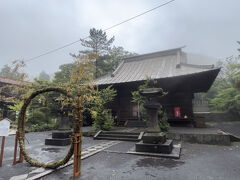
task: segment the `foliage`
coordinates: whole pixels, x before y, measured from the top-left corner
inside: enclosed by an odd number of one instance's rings
[[[124,57],[125,58],[130,57],[136,55],[136,53],[132,53],[125,50],[124,49],[123,47],[119,47],[113,46],[114,47],[110,48],[107,54],[99,56],[96,61],[96,66],[97,68],[96,73],[96,77],[102,76],[114,71],[118,66]]]
[[[112,48],[112,44],[114,40],[114,36],[109,39],[108,38],[106,32],[100,29],[98,30],[94,28],[91,28],[89,34],[89,40],[81,39],[82,45],[88,49],[81,51],[80,50],[78,55],[72,54],[71,55],[76,58],[77,57],[83,55],[95,54],[96,56],[93,60],[95,67],[94,77],[96,78],[107,74],[113,71],[118,66],[122,59],[131,56],[136,55],[135,53],[131,53],[127,51],[122,47],[118,47],[114,46]]]
[[[114,124],[114,119],[112,115],[111,111],[107,111],[107,113],[105,113],[106,109],[104,112],[106,120],[105,121],[103,126],[103,130],[110,131],[108,130],[112,130],[111,129]]]
[[[42,80],[50,81],[50,77],[45,71],[41,71],[41,73],[39,75],[39,79]]]
[[[153,87],[156,86],[157,86],[157,82],[149,78],[146,78],[148,79],[144,82],[145,83],[139,86],[139,90],[135,91],[132,92],[132,102],[138,103],[142,106],[147,100],[147,98],[141,95],[140,96],[140,92],[139,94],[140,90]],[[161,88],[162,92],[162,95],[156,98],[160,98],[163,97],[167,95],[167,92],[164,92]]]
[[[23,68],[25,67],[25,63],[22,61],[15,61],[11,64],[14,66],[9,69],[10,75],[4,74],[7,75],[3,77],[10,78],[16,80],[17,84],[7,84],[1,87],[0,88],[0,92],[1,98],[3,101],[7,101],[13,103],[13,105],[9,105],[9,109],[15,110],[17,111],[16,115],[20,109],[23,102],[22,102],[26,96],[26,95],[29,90],[27,87],[29,83],[27,82],[26,81],[27,75],[28,74],[24,73]]]
[[[11,105],[7,106],[10,107],[8,108],[14,111],[19,112],[23,104],[23,102],[18,103],[20,104]]]
[[[158,123],[159,127],[162,132],[168,132],[170,126],[168,122],[168,120],[167,113],[164,111],[163,111],[162,107],[161,107],[158,112],[158,118],[159,116],[158,121]]]
[[[44,124],[49,124],[51,122],[51,118],[50,114],[51,112],[50,108],[46,107],[38,107],[40,108],[33,109],[31,112],[30,116],[29,116],[27,121],[27,125],[31,126],[37,124],[41,125]]]
[[[108,110],[104,107],[108,102],[112,101],[115,95],[116,95],[116,91],[110,87],[100,90],[95,86],[93,81],[95,68],[92,59],[95,58],[93,54],[89,54],[87,55],[83,55],[77,56],[71,74],[70,79],[69,81],[63,84],[63,86],[75,96],[81,95],[82,104],[83,108],[83,114],[88,114],[88,112],[90,112],[92,119],[93,117],[95,127],[100,129],[104,129],[104,126],[105,122],[108,124],[108,128],[106,129],[110,129],[109,125],[110,126],[112,125],[110,116],[108,115],[107,114]],[[106,128],[107,126],[107,125],[105,125]]]
[[[3,65],[5,66],[1,69],[0,73],[0,77],[12,79],[17,80],[20,74],[20,73],[19,71],[14,69],[15,68],[12,68],[8,65]]]
[[[143,89],[150,87],[148,86],[149,80],[148,80],[146,81],[145,82],[145,83],[139,86],[139,90],[135,91],[132,92],[132,102],[138,103],[142,106],[147,100],[147,98],[141,95],[140,95],[139,91]]]
[[[216,97],[210,100],[210,106],[214,107],[216,110],[220,111],[236,113],[240,112],[240,90],[239,90],[235,88],[228,88],[220,91],[216,96]]]
[[[218,64],[222,66],[221,72],[220,73],[215,82],[209,91],[205,96],[209,101],[209,104],[213,111],[214,110],[234,113],[239,115],[240,109],[240,100],[239,102],[240,92],[239,88],[240,80],[240,58],[238,57],[228,57],[225,62],[218,62]]]
[[[68,64],[64,64],[59,67],[60,71],[59,71],[55,73],[53,82],[57,84],[62,84],[66,83],[70,80],[72,71],[75,66],[75,64],[74,63],[70,63]]]
[[[114,123],[114,120],[112,116],[110,111],[106,109],[98,108],[94,111],[92,111],[92,116],[94,119],[94,121],[93,126],[98,130],[107,130],[105,131],[111,130],[112,127]]]
[[[98,30],[94,28],[92,28],[91,30],[90,28],[89,35],[90,33],[89,38],[91,40],[80,39],[81,41],[82,46],[89,48],[89,49],[84,51],[80,51],[80,53],[89,54],[94,54],[101,55],[106,53],[109,49],[115,38],[113,37],[115,36],[111,37],[108,41],[108,39],[106,34],[107,33],[102,30]]]
[[[50,123],[52,124],[44,124],[38,125],[40,124],[34,124],[30,126],[29,126],[26,128],[28,132],[35,132],[48,131],[56,129],[56,124],[54,123]]]
[[[113,125],[114,121],[110,111],[109,109],[105,109],[105,107],[104,107],[107,103],[112,101],[116,95],[116,90],[112,89],[111,86],[108,87],[100,91],[98,89],[95,93],[95,100],[91,109],[91,113],[94,120],[94,124],[93,125],[96,129],[105,130],[110,130]]]
[[[110,61],[109,63],[111,64],[112,68],[112,70],[116,69],[119,64],[123,58],[132,57],[130,56],[135,56],[138,54],[131,52],[130,52],[126,50],[122,47],[118,46],[119,47],[113,46],[109,51],[109,56],[111,57],[109,61]]]

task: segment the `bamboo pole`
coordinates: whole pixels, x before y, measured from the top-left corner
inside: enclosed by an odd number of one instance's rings
[[[15,141],[14,152],[13,165],[16,165],[18,163],[22,163],[23,161],[23,155],[21,150],[20,149],[19,156],[19,160],[17,160],[17,156],[18,144],[18,132],[17,130],[15,137]]]
[[[0,168],[2,166],[2,162],[4,150],[5,140],[5,136],[2,136],[1,140],[2,139],[1,147],[0,158]]]
[[[81,149],[82,137],[81,128],[82,122],[81,105],[81,96],[78,96],[78,103],[77,107],[78,111],[78,116],[79,128],[79,132],[75,133],[74,136],[74,162],[73,175],[74,177],[82,175],[81,174]]]
[[[17,153],[18,137],[18,132],[16,132],[15,139],[14,152],[13,165],[16,165],[17,163],[16,159]]]

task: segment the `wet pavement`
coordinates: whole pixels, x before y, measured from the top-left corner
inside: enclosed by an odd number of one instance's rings
[[[240,176],[240,169],[239,165],[240,159],[240,144],[237,143],[230,147],[225,146],[190,144],[186,143],[183,144],[182,155],[180,159],[178,160],[159,158],[153,158],[119,153],[125,150],[123,148],[117,152],[119,146],[120,149],[122,144],[127,150],[128,142],[124,142],[111,147],[109,151],[103,151],[82,161],[82,173],[81,177],[75,179],[89,180],[114,179],[139,180],[163,179],[170,180],[174,179],[181,180],[210,180],[214,179],[219,180],[239,180]],[[71,166],[59,171],[58,171],[44,178],[45,180],[72,179],[72,168]]]
[[[47,132],[42,132],[26,133],[26,137],[25,144],[26,150],[32,158],[42,162],[56,161],[60,159],[64,156],[65,156],[69,148],[69,146],[59,147],[61,146],[47,146],[44,144],[46,138],[51,138],[51,132],[49,131]],[[0,180],[5,180],[9,179],[13,176],[24,174],[28,173],[35,169],[35,167],[31,167],[27,162],[22,163],[12,166],[13,160],[13,155],[15,139],[15,135],[11,135],[11,136],[6,137],[5,142],[4,154],[3,158],[2,167],[0,167]],[[107,142],[105,141],[94,141],[92,138],[88,137],[83,137],[82,142],[83,140],[82,147],[84,149],[85,149],[96,144],[98,144],[102,142]]]
[[[179,160],[162,158],[155,158],[126,154],[128,150],[134,147],[135,143],[133,142],[122,142],[112,146],[94,155],[82,160],[82,175],[76,179],[88,180],[115,179],[140,180],[163,179],[170,180],[174,179],[181,180],[222,180],[220,179],[236,180],[240,180],[240,143],[234,143],[230,146],[207,145],[199,144],[182,143],[182,148],[181,157]],[[27,151],[35,158],[45,162],[63,157],[68,149],[68,147],[44,146],[44,139],[51,137],[51,132],[41,132],[39,133],[29,133],[25,135],[27,136],[26,145]],[[6,138],[6,143],[3,162],[3,167],[0,168],[0,180],[10,179],[12,176],[26,174],[35,169],[26,162],[12,166],[14,140],[14,136],[10,136]],[[43,178],[45,180],[73,179],[73,167],[71,166],[57,171]],[[83,137],[83,149],[85,149],[96,144],[100,144],[107,141],[99,140],[94,140],[89,137]],[[229,132],[232,133],[238,132],[236,127],[229,127]]]

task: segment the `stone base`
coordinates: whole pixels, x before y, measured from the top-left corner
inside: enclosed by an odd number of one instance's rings
[[[56,138],[61,139],[70,138],[72,134],[72,131],[56,131],[52,132],[52,138]]]
[[[173,145],[173,149],[171,153],[170,154],[158,153],[142,152],[137,152],[136,153],[135,148],[133,148],[129,151],[127,152],[128,154],[139,155],[153,157],[165,158],[178,159],[180,158],[181,150],[181,144],[177,144],[179,145]]]
[[[45,145],[61,146],[66,146],[71,144],[71,139],[69,138],[62,139],[58,139],[54,138],[55,139],[45,139]]]
[[[166,142],[166,134],[162,132],[146,132],[148,133],[144,133],[143,137],[142,135],[142,140],[145,145],[145,143],[150,144],[162,144]]]
[[[172,152],[173,146],[173,140],[166,140],[166,142],[162,144],[157,144],[143,143],[143,141],[141,141],[135,144],[136,153],[137,152],[148,152],[153,153],[170,154]]]
[[[71,144],[71,140],[70,136],[72,135],[72,131],[54,131],[52,134],[52,139],[45,139],[45,145],[61,146],[66,146]]]

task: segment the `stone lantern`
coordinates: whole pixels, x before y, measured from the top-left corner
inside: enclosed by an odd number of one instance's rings
[[[142,141],[139,142],[135,144],[136,152],[144,152],[159,153],[163,153],[168,154],[172,152],[173,146],[173,140],[170,140],[166,139],[166,134],[163,132],[161,132],[158,121],[159,121],[158,116],[158,110],[161,106],[161,105],[158,101],[158,97],[162,95],[163,95],[163,90],[160,88],[148,88],[140,90],[140,94],[145,97],[147,98],[147,102],[144,105],[147,111],[147,128],[142,137]]]

